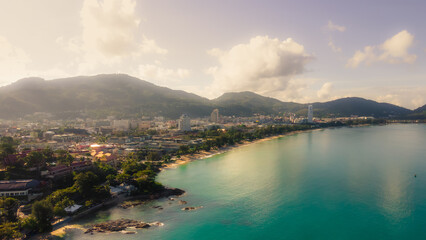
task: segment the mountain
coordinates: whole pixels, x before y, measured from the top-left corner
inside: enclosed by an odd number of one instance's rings
[[[382,117],[395,116],[399,116],[411,113],[411,110],[387,103],[379,103],[371,100],[367,100],[362,98],[353,97],[349,97],[323,103],[313,103],[314,110],[318,113],[322,115],[328,115],[332,114],[336,116],[348,116],[352,115],[365,116]]]
[[[89,116],[94,118],[112,115],[120,117],[163,116],[176,119],[184,112],[191,117],[199,117],[208,116],[214,108],[219,108],[221,115],[250,116],[257,114],[280,114],[286,112],[293,112],[306,116],[307,105],[293,102],[283,102],[276,99],[259,95],[252,92],[236,92],[226,93],[214,100],[210,100],[184,91],[174,90],[164,87],[160,87],[146,81],[123,74],[104,74],[95,76],[83,76],[46,81],[40,78],[26,78],[4,87],[0,87],[0,118],[7,119],[12,119],[39,112],[51,113],[58,118],[79,117]],[[386,103],[381,103],[360,98],[344,98],[328,102],[320,103],[313,103],[315,116],[348,116],[352,115],[381,117],[410,115],[414,111]]]
[[[418,108],[414,110],[415,113],[419,113],[426,112],[426,104],[424,105],[423,106]]]
[[[256,113],[265,115],[272,114],[289,111],[292,112],[300,109],[304,107],[303,104],[288,102],[282,102],[276,99],[259,95],[255,93],[245,91],[247,92],[234,92],[226,93],[216,99],[212,100],[213,105],[218,108],[222,114],[227,115],[250,116]]]
[[[416,109],[411,113],[404,116],[405,119],[426,119],[426,105],[423,105],[423,106]]]
[[[262,96],[251,92],[241,92],[235,93],[224,93],[222,96],[211,101],[226,115],[252,115],[253,113],[268,114],[275,114],[281,112],[294,112],[303,115],[307,115],[307,106],[310,104],[302,104],[290,102],[282,102],[276,99]],[[380,103],[370,100],[354,97],[350,97],[322,103],[312,103],[314,110],[316,116],[328,116],[332,115],[337,117],[354,115],[365,116],[383,117],[394,116],[399,116],[411,113],[413,111],[401,107],[386,103]]]
[[[46,81],[39,78],[29,78],[20,80],[10,85],[0,88],[0,118],[11,118],[18,117],[36,112],[46,112],[63,115],[65,113],[88,112],[93,115],[108,115],[113,114],[136,115],[140,114],[155,115],[159,115],[176,118],[184,112],[192,116],[204,116],[209,114],[213,108],[209,106],[209,100],[196,95],[182,91],[172,90],[168,88],[157,86],[153,84],[127,75],[119,74],[111,74],[107,75],[100,75],[89,77],[78,77],[68,78]]]

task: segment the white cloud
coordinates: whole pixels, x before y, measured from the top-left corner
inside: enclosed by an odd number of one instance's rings
[[[4,37],[0,36],[0,84],[5,83],[16,80],[26,74],[27,70],[27,66],[32,62],[30,58],[24,50],[18,47],[13,45]]]
[[[304,46],[289,38],[284,41],[266,36],[258,36],[251,39],[248,43],[236,45],[227,51],[216,49],[209,50],[208,54],[218,59],[219,65],[208,69],[207,73],[212,75],[214,79],[213,84],[211,88],[217,95],[223,92],[232,91],[253,91],[262,94],[273,95],[279,92],[286,91],[290,94],[292,86],[298,85],[291,81],[292,77],[304,73],[306,64],[314,58],[305,52]]]
[[[355,52],[354,56],[348,60],[346,67],[357,68],[363,61],[367,66],[375,62],[384,62],[392,64],[401,63],[401,62],[410,64],[415,62],[418,57],[414,54],[409,54],[408,49],[413,45],[414,36],[407,31],[403,30],[389,39],[388,39],[382,44],[378,46],[366,46],[363,51],[359,50]]]
[[[320,98],[327,98],[329,97],[333,87],[333,84],[331,82],[327,82],[325,83],[324,83],[320,90],[317,91],[317,96]]]
[[[330,39],[328,45],[333,51],[334,52],[340,53],[342,50],[341,48],[336,46],[331,38]]]
[[[331,20],[329,21],[327,26],[330,31],[336,31],[343,32],[347,29],[346,28],[345,26],[341,26],[336,24],[334,24]]]
[[[333,90],[333,98],[346,96],[347,97],[361,97],[374,100],[380,102],[385,102],[393,104],[407,108],[414,109],[424,105],[426,98],[426,87],[420,86],[400,86],[390,86],[370,87]]]
[[[180,68],[178,69],[164,68],[160,66],[152,64],[148,64],[144,65],[139,65],[139,74],[141,78],[150,81],[158,83],[164,83],[177,82],[190,76],[190,71],[187,69]]]
[[[66,49],[76,54],[80,72],[91,71],[101,64],[116,64],[120,63],[125,59],[129,59],[138,57],[144,54],[158,54],[162,55],[167,54],[167,50],[158,46],[155,40],[148,38],[140,33],[139,24],[140,26],[140,19],[136,12],[136,0],[85,0],[80,13],[80,17],[82,29],[82,35],[66,40],[61,37],[57,39],[57,43]]]
[[[378,102],[383,102],[390,103],[396,105],[401,106],[401,103],[400,96],[396,94],[385,94],[387,95],[382,95],[377,97],[376,100]]]

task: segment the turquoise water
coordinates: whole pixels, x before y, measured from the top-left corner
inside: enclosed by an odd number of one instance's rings
[[[166,185],[184,189],[188,192],[181,199],[188,201],[188,206],[204,206],[199,210],[188,212],[181,211],[177,201],[162,200],[153,202],[148,205],[125,210],[116,208],[99,213],[91,219],[79,222],[83,224],[123,217],[145,221],[164,221],[164,227],[140,230],[136,235],[124,235],[119,233],[87,235],[75,230],[67,237],[77,239],[293,239],[426,239],[426,125],[395,125],[349,128],[327,129],[287,136],[277,139],[248,145],[208,159],[197,161],[161,173],[158,180]],[[153,209],[153,205],[162,205],[164,210]]]

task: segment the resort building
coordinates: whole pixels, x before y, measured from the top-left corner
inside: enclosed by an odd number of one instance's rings
[[[41,195],[42,194],[37,192],[37,191],[40,187],[40,182],[37,180],[31,179],[27,179],[29,180],[12,180],[0,181],[0,197],[23,197],[30,201],[31,200]]]
[[[219,123],[220,119],[219,111],[218,109],[214,109],[211,114],[210,119],[211,122],[215,123]]]
[[[178,122],[178,129],[181,131],[191,131],[191,129],[190,118],[185,114],[183,114],[180,118]]]

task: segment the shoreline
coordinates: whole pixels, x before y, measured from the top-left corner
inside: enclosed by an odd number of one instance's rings
[[[182,165],[184,165],[194,161],[199,160],[205,159],[234,150],[238,148],[244,147],[253,144],[267,141],[277,139],[283,137],[311,131],[322,130],[320,129],[309,129],[303,130],[294,131],[283,134],[268,137],[251,141],[243,141],[242,143],[238,143],[231,146],[222,147],[222,148],[209,151],[202,151],[198,153],[193,154],[189,154],[181,156],[181,159],[176,160],[175,162],[166,164],[164,167],[160,168],[160,172],[169,169],[174,169]],[[87,213],[82,213],[84,214],[79,214],[73,217],[62,226],[60,226],[48,234],[54,236],[61,237],[65,235],[68,229],[85,229],[80,225],[75,224],[72,222]],[[159,199],[166,196],[158,196],[158,198],[148,198],[142,195],[143,196],[136,196],[120,198],[113,199],[113,202],[110,202],[107,207],[105,204],[97,209],[91,209],[91,213],[99,211],[101,209],[118,207],[118,206],[126,201],[138,199],[153,200]]]
[[[214,149],[209,151],[202,151],[198,153],[192,154],[182,155],[180,159],[175,160],[175,162],[165,164],[165,166],[159,169],[161,171],[169,169],[174,169],[182,165],[184,165],[197,160],[201,160],[205,159],[221,154],[243,147],[258,143],[267,141],[280,138],[286,136],[307,132],[320,130],[322,129],[309,129],[305,130],[299,130],[290,132],[283,134],[272,136],[251,141],[243,141],[242,143],[238,143],[230,146],[226,146],[218,149]]]
[[[174,162],[165,164],[165,166],[160,168],[160,172],[169,169],[175,169],[180,166],[193,162],[193,161],[206,159],[214,156],[228,152],[236,149],[254,144],[272,140],[287,136],[295,135],[296,134],[309,132],[318,131],[325,129],[326,128],[317,128],[313,129],[300,130],[294,131],[283,134],[271,136],[251,141],[245,141],[229,146],[222,147],[218,149],[214,149],[209,151],[202,151],[198,153],[182,155],[180,159],[178,159]],[[155,200],[163,198],[168,196],[147,197],[146,195],[141,195],[137,196],[130,196],[118,199],[114,199],[113,203],[109,202],[108,206],[103,205],[100,209],[95,209],[92,213],[100,210],[101,209],[119,207],[119,205],[127,201],[142,199],[150,201],[151,200]],[[78,217],[71,220],[58,228],[53,230],[49,235],[60,236],[66,234],[67,229],[84,229],[84,227],[73,223]],[[365,124],[361,125],[356,125],[356,127],[363,127],[371,125],[369,124]],[[165,187],[170,190],[175,188],[171,188]],[[180,194],[175,196],[181,196]]]
[[[201,160],[205,159],[221,154],[249,145],[272,140],[287,136],[295,135],[301,133],[319,131],[327,128],[315,128],[313,129],[298,130],[296,131],[288,132],[284,134],[276,135],[250,141],[245,141],[229,146],[222,147],[218,149],[214,149],[209,151],[202,151],[198,153],[182,155],[180,159],[178,159],[174,162],[165,164],[165,166],[160,168],[160,172],[169,169],[174,169],[178,167],[192,162],[197,160]],[[91,209],[91,213],[97,212],[101,209],[119,207],[119,205],[127,201],[138,200],[142,198],[147,201],[160,199],[166,197],[161,195],[155,197],[144,195],[130,196],[122,198],[115,199],[106,206],[105,203],[99,205],[104,205],[98,209]],[[68,221],[64,222],[62,226],[59,226],[49,233],[47,235],[60,237],[66,234],[67,229],[84,229],[84,227],[80,225],[73,223],[78,217],[76,216]],[[347,127],[364,127],[372,125],[370,124],[360,124],[362,125],[344,126]],[[30,239],[38,239],[36,236],[41,236],[38,234]],[[170,190],[175,188],[170,188],[166,187],[166,189]],[[327,127],[330,128],[335,128],[333,127]]]

